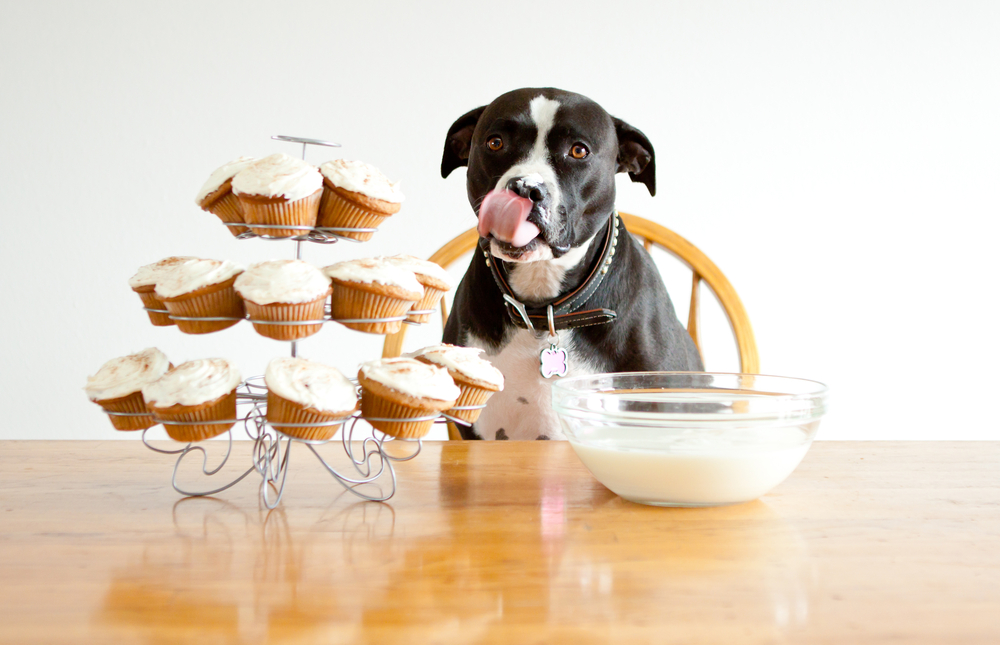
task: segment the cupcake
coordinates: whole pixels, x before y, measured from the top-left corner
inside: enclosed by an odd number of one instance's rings
[[[401,438],[418,438],[426,434],[433,423],[433,419],[418,421],[409,419],[437,416],[439,412],[453,407],[461,392],[445,369],[410,358],[390,358],[367,362],[361,365],[358,374],[358,379],[362,389],[361,400],[362,416],[374,427],[386,434]]]
[[[318,227],[376,228],[389,216],[399,211],[404,197],[399,188],[398,182],[393,184],[376,168],[363,162],[338,159],[322,164],[319,169],[323,179],[323,192],[318,221]],[[371,239],[373,232],[346,232],[336,231],[340,235],[363,241]]]
[[[146,404],[158,422],[162,422],[169,436],[177,441],[188,442],[204,440],[223,433],[234,425],[236,418],[236,388],[243,380],[237,368],[224,358],[194,360],[183,363],[168,371],[158,379],[144,386],[141,391]]]
[[[310,321],[323,320],[325,316],[325,304],[331,292],[331,281],[320,270],[301,260],[272,260],[252,265],[235,279],[234,288],[242,299],[255,329],[261,335],[278,340],[290,341],[310,336],[322,329],[322,323],[311,325],[269,325],[257,321]]]
[[[314,227],[322,194],[323,179],[318,170],[310,164],[281,153],[277,153],[251,163],[232,178],[232,191],[238,198],[246,220],[255,234],[273,237],[291,237],[309,234],[309,230],[289,228],[262,228],[251,226],[255,224]]]
[[[238,198],[232,193],[232,179],[236,174],[255,161],[252,157],[241,156],[234,161],[227,163],[213,171],[197,195],[195,202],[200,208],[215,215],[225,223],[241,223],[245,221],[242,207]],[[226,226],[233,236],[237,236],[247,231],[247,227],[239,226]]]
[[[424,297],[412,307],[412,311],[428,311],[436,308],[442,296],[453,287],[451,276],[438,264],[411,256],[402,254],[387,258],[388,262],[392,264],[413,272],[416,278],[424,288]],[[407,320],[418,323],[430,322],[431,314],[411,314],[407,316]]]
[[[224,261],[205,259],[197,259],[176,265],[156,282],[155,294],[164,304],[171,315],[176,317],[207,318],[221,317],[229,320],[175,320],[180,331],[191,334],[209,333],[230,327],[246,317],[243,302],[233,288],[236,277],[244,271],[241,266],[228,260]]]
[[[282,424],[321,424],[344,419],[352,415],[358,408],[357,388],[335,368],[300,358],[276,358],[269,363],[265,375],[265,383],[268,389],[267,408],[267,421],[282,433],[303,440],[326,440],[332,438],[341,424],[310,427],[283,426]]]
[[[445,368],[461,391],[454,407],[459,408],[485,405],[487,401],[494,393],[503,390],[504,375],[488,361],[480,357],[481,349],[464,347],[447,344],[442,344],[423,348],[411,354],[417,360]],[[464,410],[460,409],[447,409],[444,413],[470,424],[477,420],[483,409]]]
[[[162,259],[158,262],[140,267],[136,274],[129,279],[129,286],[138,294],[147,310],[148,317],[154,326],[168,326],[176,324],[167,314],[149,310],[158,310],[162,311],[166,309],[165,305],[156,295],[154,291],[157,280],[161,279],[177,266],[197,258],[186,256],[174,256]]]
[[[107,411],[128,414],[138,414],[143,416],[123,416],[109,415],[112,425],[118,430],[126,431],[141,430],[151,427],[157,423],[146,407],[141,391],[144,386],[160,378],[172,367],[164,354],[156,348],[149,348],[138,353],[113,359],[105,363],[94,376],[88,376],[85,391],[88,397]]]
[[[402,325],[402,321],[382,322],[344,322],[353,319],[372,319],[401,317],[417,302],[423,297],[423,287],[412,272],[393,265],[383,258],[371,258],[337,263],[324,268],[323,273],[332,279],[332,318],[350,328],[370,333],[383,334],[397,333]]]

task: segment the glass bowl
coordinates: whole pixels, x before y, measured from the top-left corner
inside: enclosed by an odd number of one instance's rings
[[[811,444],[826,409],[827,387],[818,382],[795,378],[741,374],[690,372],[635,372],[564,378],[552,384],[552,403],[571,446],[596,479],[622,498],[638,503],[665,506],[715,506],[749,501],[760,497],[785,480],[798,465]]]

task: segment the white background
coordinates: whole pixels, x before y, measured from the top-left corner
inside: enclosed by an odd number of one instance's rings
[[[738,290],[754,324],[764,372],[813,378],[830,384],[834,407],[819,436],[828,439],[996,439],[995,374],[999,357],[994,306],[1000,200],[1000,2],[542,2],[495,3],[259,2],[4,2],[0,26],[0,139],[2,407],[0,438],[120,438],[81,388],[105,360],[153,345],[176,362],[206,356],[228,356],[253,375],[288,348],[254,333],[248,323],[201,338],[151,326],[126,282],[139,266],[176,253],[249,262],[293,255],[291,244],[233,240],[216,219],[192,204],[198,188],[215,167],[242,154],[299,153],[296,147],[269,140],[276,133],[340,140],[341,152],[313,149],[307,159],[316,164],[338,155],[368,161],[402,183],[408,201],[368,245],[308,246],[304,258],[320,266],[351,257],[403,252],[424,256],[475,222],[464,192],[464,169],[443,180],[438,173],[445,132],[456,117],[508,90],[525,86],[554,86],[585,94],[647,134],[656,148],[658,196],[651,198],[642,185],[619,180],[619,208],[658,221],[693,241],[717,263]],[[302,344],[302,353],[352,372],[360,361],[379,356],[381,340],[331,325]],[[735,368],[724,321],[709,315],[708,368]],[[684,319],[689,277],[671,268],[667,284]]]

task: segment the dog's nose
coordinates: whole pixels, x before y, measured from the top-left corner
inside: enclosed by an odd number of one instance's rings
[[[532,182],[526,182],[524,178],[512,178],[507,185],[507,189],[522,197],[529,199],[533,202],[539,203],[545,200],[548,195],[545,185]]]

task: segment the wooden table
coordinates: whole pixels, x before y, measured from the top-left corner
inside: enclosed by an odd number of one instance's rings
[[[593,480],[564,442],[429,442],[418,459],[398,465],[399,493],[387,504],[360,502],[343,493],[301,445],[293,448],[293,467],[281,507],[271,513],[258,507],[257,482],[248,480],[215,498],[180,499],[169,486],[172,461],[133,442],[0,442],[0,641],[7,643],[448,643],[844,643],[1000,643],[1000,443],[816,443],[792,478],[758,502],[713,509],[662,509],[625,503]],[[248,461],[248,443],[235,448]]]

